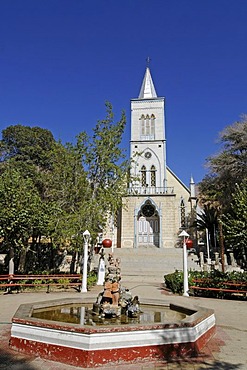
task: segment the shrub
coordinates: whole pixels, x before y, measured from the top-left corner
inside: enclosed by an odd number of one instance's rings
[[[164,276],[165,282],[166,287],[172,291],[172,292],[177,294],[181,294],[183,290],[183,272],[176,270],[174,273],[168,274]]]
[[[70,280],[66,278],[61,278],[59,279],[58,280],[58,284],[62,284],[60,285],[64,288],[68,288],[68,286],[70,282]]]
[[[95,285],[97,281],[97,273],[95,271],[91,271],[91,273],[90,271],[87,277],[87,285],[89,288]]]
[[[230,281],[234,283],[242,283],[247,284],[247,272],[226,272],[224,273],[217,270],[213,270],[209,272],[193,271],[188,271],[188,278],[189,286],[194,285],[209,288],[227,288],[226,283]],[[176,294],[182,294],[183,290],[183,272],[176,270],[175,272],[170,274],[164,275],[164,279],[166,287]],[[228,292],[219,292],[207,290],[203,290],[200,294],[209,297],[220,297],[224,298],[230,295]],[[204,281],[196,283],[193,283],[193,279],[201,279]],[[246,286],[244,288],[246,291]]]

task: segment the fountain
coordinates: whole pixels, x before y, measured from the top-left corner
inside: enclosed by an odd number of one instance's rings
[[[39,356],[43,358],[86,368],[130,362],[150,361],[170,359],[178,357],[190,357],[195,355],[199,352],[214,333],[215,321],[213,310],[201,308],[193,308],[169,304],[159,300],[142,300],[139,312],[132,317],[127,314],[123,320],[111,313],[100,318],[103,311],[95,314],[95,302],[89,299],[76,299],[62,299],[40,303],[26,304],[20,306],[12,320],[10,346],[17,351]],[[59,308],[67,312],[72,311],[75,306],[75,311],[80,313],[79,322],[60,322],[56,317],[51,315],[49,319],[36,317],[38,313],[53,310]],[[177,313],[169,321],[166,314],[160,314],[165,308]],[[141,315],[147,316],[157,317],[151,323],[141,319]]]
[[[15,350],[55,361],[86,368],[132,362],[162,360],[195,355],[201,350],[213,334],[215,329],[215,318],[213,310],[197,307],[182,306],[166,303],[162,300],[140,299],[136,296],[134,298],[128,289],[120,287],[119,260],[116,265],[110,260],[109,267],[109,273],[104,283],[104,290],[98,296],[95,302],[88,298],[72,298],[21,305],[13,317],[12,322],[10,345]]]

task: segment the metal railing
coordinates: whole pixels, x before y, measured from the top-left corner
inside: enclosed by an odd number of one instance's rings
[[[174,194],[174,187],[141,187],[131,186],[133,187],[128,188],[128,195],[161,195],[170,194]]]

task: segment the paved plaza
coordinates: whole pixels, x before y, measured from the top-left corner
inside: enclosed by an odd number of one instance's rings
[[[103,370],[171,370],[176,369],[191,370],[212,369],[227,370],[247,370],[247,322],[246,301],[234,300],[224,300],[177,296],[169,293],[163,289],[162,284],[156,283],[148,283],[123,281],[123,285],[131,290],[133,295],[137,295],[141,298],[150,298],[162,300],[164,303],[169,302],[177,304],[186,304],[215,309],[216,323],[216,333],[206,346],[198,358],[181,359],[170,363],[164,362],[133,364],[99,367]],[[0,305],[1,309],[0,318],[0,337],[1,341],[0,358],[0,369],[13,370],[75,370],[79,368],[46,360],[32,356],[23,355],[10,349],[8,344],[10,336],[11,320],[19,305],[24,303],[37,302],[61,298],[78,297],[79,296],[95,298],[100,291],[102,291],[102,287],[96,286],[86,293],[80,293],[72,291],[64,292],[53,292],[48,294],[44,292],[30,293],[14,293],[5,295],[1,292],[0,299]]]

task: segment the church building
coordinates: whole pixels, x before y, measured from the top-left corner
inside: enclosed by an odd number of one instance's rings
[[[118,230],[116,238],[117,247],[124,248],[139,248],[144,247],[171,248],[176,246],[179,241],[178,234],[187,226],[188,218],[196,201],[195,194],[195,184],[191,177],[190,189],[181,181],[167,165],[166,158],[165,105],[165,98],[157,96],[156,90],[154,85],[149,67],[147,67],[145,73],[138,98],[131,99],[131,128],[130,153],[132,161],[131,174],[132,181],[128,186],[128,195],[124,200],[124,207],[122,208],[118,224]]]

